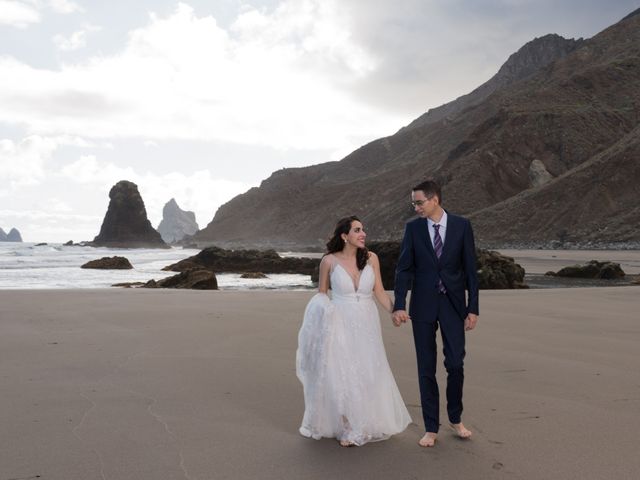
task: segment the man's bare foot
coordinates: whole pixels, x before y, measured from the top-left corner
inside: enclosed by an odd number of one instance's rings
[[[426,432],[424,436],[418,442],[420,446],[425,447],[432,447],[435,445],[437,434],[433,432]]]
[[[453,429],[458,437],[462,439],[468,439],[472,436],[472,432],[466,428],[465,427],[462,423],[454,424],[450,423],[451,428]]]

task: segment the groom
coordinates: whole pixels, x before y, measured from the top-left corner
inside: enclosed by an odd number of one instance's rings
[[[440,328],[445,358],[444,363],[447,373],[447,385],[446,392],[448,417],[452,428],[460,438],[469,438],[472,434],[462,423],[463,360],[465,356],[465,330],[472,330],[476,325],[479,313],[474,238],[470,222],[466,219],[446,212],[441,205],[441,188],[436,182],[428,180],[414,187],[412,193],[412,204],[419,217],[407,223],[396,270],[393,321],[397,327],[411,318],[417,359],[421,402],[426,433],[418,443],[423,447],[434,447],[439,427],[439,391],[436,379],[436,331]],[[410,303],[410,318],[406,310],[406,294],[410,288],[412,292]],[[469,295],[465,299],[465,289]]]

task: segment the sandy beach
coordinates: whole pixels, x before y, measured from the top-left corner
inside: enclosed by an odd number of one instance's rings
[[[562,250],[522,249],[516,250],[502,249],[498,252],[511,257],[524,268],[527,274],[543,274],[549,271],[556,271],[564,267],[577,264],[584,264],[591,260],[618,262],[626,274],[635,275],[640,274],[640,250]]]
[[[302,389],[295,375],[294,356],[303,307],[314,292],[105,290],[25,291],[0,291],[0,479],[88,480],[93,479],[328,479],[332,478],[467,479],[570,479],[637,478],[640,462],[637,452],[637,434],[640,429],[639,287],[482,291],[479,329],[468,335],[464,421],[476,433],[471,441],[459,441],[443,426],[436,448],[427,450],[415,445],[422,431],[411,331],[409,327],[396,328],[383,316],[383,333],[391,366],[415,424],[388,441],[345,450],[332,440],[313,441],[300,436],[297,431],[303,410]]]

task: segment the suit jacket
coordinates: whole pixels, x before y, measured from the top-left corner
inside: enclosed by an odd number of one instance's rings
[[[429,235],[427,218],[417,218],[407,223],[396,269],[394,310],[406,310],[406,297],[408,289],[412,291],[409,311],[412,321],[425,322],[435,322],[438,315],[438,282],[442,281],[446,289],[446,294],[462,320],[470,313],[479,314],[479,300],[474,237],[471,225],[468,219],[448,213],[446,237],[441,258],[437,258]],[[468,290],[468,302],[465,296],[465,290]]]

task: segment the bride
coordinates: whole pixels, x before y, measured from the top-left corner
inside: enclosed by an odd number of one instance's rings
[[[382,285],[379,262],[376,255],[365,248],[365,233],[358,217],[352,216],[339,220],[333,235],[327,244],[327,251],[320,264],[319,291],[307,305],[299,334],[296,358],[296,372],[304,388],[305,410],[300,432],[304,436],[319,439],[323,437],[336,438],[342,446],[362,445],[368,442],[382,440],[405,429],[411,420],[390,369],[382,339],[379,315],[373,296],[390,313],[393,305]],[[327,295],[330,287],[332,293],[331,298]]]

